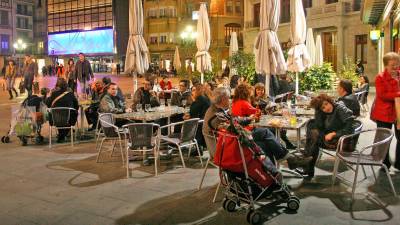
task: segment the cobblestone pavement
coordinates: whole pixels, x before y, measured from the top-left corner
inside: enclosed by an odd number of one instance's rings
[[[105,154],[102,163],[96,163],[95,141],[79,141],[73,148],[66,144],[57,144],[50,150],[47,145],[36,145],[31,143],[22,147],[16,138],[12,136],[12,143],[0,145],[0,224],[7,225],[39,224],[64,225],[81,224],[85,225],[120,224],[246,224],[246,210],[240,209],[233,213],[226,212],[221,208],[223,195],[219,193],[216,204],[211,202],[218,180],[218,170],[211,167],[206,177],[204,188],[199,191],[197,189],[202,171],[199,162],[194,157],[188,161],[186,169],[181,168],[179,161],[161,161],[161,174],[155,178],[152,174],[152,167],[146,167],[137,162],[131,179],[125,179],[125,170],[121,165],[120,156],[110,157]],[[331,185],[331,175],[328,171],[332,169],[333,161],[325,156],[318,166],[316,177],[311,181],[303,181],[299,179],[285,179],[302,202],[297,214],[286,211],[284,205],[278,206],[271,204],[261,208],[265,224],[307,225],[320,224],[334,225],[349,224],[400,224],[400,208],[398,199],[393,197],[384,174],[378,172],[378,182],[373,181],[371,170],[367,168],[368,179],[361,184],[357,191],[355,203],[351,206],[350,201],[351,189],[341,184]],[[17,104],[22,98],[9,101],[6,92],[0,90],[0,132],[2,136],[8,129],[11,116],[10,107]],[[118,78],[113,77],[120,85],[125,92],[129,92],[131,78],[122,77]],[[398,194],[400,190],[400,174],[393,171],[392,176]],[[364,128],[374,128],[373,123],[364,117]],[[41,85],[52,85],[55,80],[41,79]],[[373,137],[364,137],[361,142],[369,140]],[[47,126],[42,132],[47,136]],[[391,154],[394,149],[394,142],[391,146]],[[295,133],[289,133],[289,137],[294,137]]]

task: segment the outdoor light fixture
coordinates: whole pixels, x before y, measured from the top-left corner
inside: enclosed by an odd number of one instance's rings
[[[370,33],[370,37],[371,41],[375,41],[379,40],[381,35],[381,31],[379,30],[371,30]]]
[[[194,31],[192,26],[187,26],[184,31],[183,30],[181,34],[180,35],[181,39],[186,40],[184,39],[192,40],[197,38],[197,32]]]
[[[25,43],[20,39],[18,39],[17,42],[16,41],[13,45],[14,49],[19,50],[23,50],[27,48],[27,44]]]

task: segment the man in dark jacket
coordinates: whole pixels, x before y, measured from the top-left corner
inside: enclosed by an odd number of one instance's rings
[[[88,89],[88,84],[90,80],[94,78],[93,72],[92,71],[91,66],[89,61],[85,59],[85,55],[83,53],[79,53],[79,59],[76,64],[75,69],[75,77],[79,80],[82,92],[83,93],[87,93]]]
[[[35,75],[36,77],[38,73],[37,63],[33,62],[31,55],[27,54],[25,56],[25,61],[23,69],[24,83],[24,87],[27,91],[28,92],[28,96],[31,96],[32,94],[32,88]]]
[[[149,80],[145,80],[143,84],[145,86],[140,88],[134,94],[132,109],[136,109],[137,104],[141,104],[142,105],[142,109],[145,109],[145,105],[150,103],[151,107],[155,107],[160,106],[160,104],[157,95],[153,90],[152,92],[152,86],[150,81]]]
[[[56,87],[52,92],[49,98],[46,99],[46,104],[49,108],[62,107],[66,107],[75,109],[75,111],[71,111],[70,119],[69,121],[69,125],[75,125],[77,121],[77,115],[78,117],[77,111],[79,107],[78,101],[73,93],[68,91],[68,85],[65,79],[63,78],[58,78],[56,85]],[[59,129],[58,132],[58,137],[57,142],[61,143],[65,141],[65,137],[69,134],[69,129]],[[52,126],[52,119],[48,120]]]
[[[341,80],[337,88],[338,96],[339,94],[338,102],[343,104],[354,113],[352,114],[357,117],[360,116],[360,106],[359,102],[357,98],[353,93],[352,95],[352,82],[349,80]]]

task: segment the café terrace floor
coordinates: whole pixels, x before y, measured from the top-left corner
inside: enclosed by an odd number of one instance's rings
[[[96,153],[94,141],[82,143],[77,143],[73,149],[67,144],[57,144],[50,150],[46,144],[41,146],[30,144],[24,147],[13,136],[11,144],[0,144],[0,225],[47,224],[55,225],[60,224],[70,225],[77,224],[87,225],[116,224],[246,224],[246,210],[229,213],[222,209],[222,193],[218,196],[216,204],[211,202],[218,179],[218,169],[210,169],[202,190],[197,190],[202,170],[198,161],[191,159],[186,169],[181,168],[179,162],[162,161],[161,168],[162,174],[156,177],[152,176],[152,167],[144,167],[138,164],[131,179],[126,179],[126,173],[118,157],[113,157],[112,162],[96,163]],[[389,184],[384,174],[378,172],[378,183],[374,182],[371,171],[367,168],[367,173],[370,177],[357,190],[355,205],[350,205],[351,189],[340,183],[331,188],[331,177],[329,171],[333,166],[333,161],[327,157],[318,166],[315,178],[311,181],[302,181],[298,179],[286,179],[301,200],[301,206],[297,213],[287,213],[284,206],[275,206],[271,205],[262,207],[265,224],[275,225],[282,224],[290,225],[313,224],[341,225],[348,224],[397,224],[400,219],[399,199],[394,198],[389,188]],[[0,90],[0,132],[1,136],[8,132],[11,105],[16,105],[20,99],[9,102],[6,91]],[[132,80],[126,77],[112,78],[121,84],[123,90],[127,92]],[[400,173],[393,172],[392,176],[397,192],[400,193]],[[363,118],[364,128],[373,128],[374,124],[367,118]],[[50,79],[41,79],[41,84],[54,85],[54,78]],[[390,148],[393,154],[394,143]],[[47,128],[43,132],[47,137]]]

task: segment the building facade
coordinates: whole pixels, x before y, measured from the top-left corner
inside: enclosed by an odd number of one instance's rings
[[[308,28],[313,28],[314,36],[321,35],[324,61],[331,62],[336,71],[340,71],[343,63],[346,57],[355,61],[359,59],[363,62],[365,69],[365,74],[372,77],[377,73],[378,67],[376,58],[377,46],[372,42],[368,38],[370,27],[362,23],[360,11],[361,9],[361,0],[303,0],[303,6],[305,10],[307,25]],[[245,51],[252,52],[254,48],[254,42],[259,30],[260,4],[260,0],[249,0],[245,2],[244,12],[245,10],[244,47]],[[284,50],[290,48],[290,20],[291,0],[281,0],[281,9],[280,24],[278,30],[278,37]]]
[[[13,9],[12,2],[9,0],[1,0],[0,3],[0,41],[1,45],[0,52],[0,68],[3,68],[5,60],[6,57],[12,54],[12,43],[14,30],[13,27]]]
[[[129,35],[128,29],[129,25],[128,16],[128,0],[47,0],[47,11],[48,15],[47,20],[48,26],[49,50],[48,54],[57,60],[62,57],[63,61],[70,57],[76,57],[79,52],[84,52],[92,63],[95,72],[108,72],[115,68],[115,64],[123,62]]]
[[[243,11],[243,0],[210,0],[206,1],[194,0],[145,0],[144,5],[145,24],[144,29],[145,39],[148,44],[151,55],[151,60],[154,65],[168,69],[172,62],[176,45],[179,47],[182,64],[187,66],[189,61],[194,61],[194,56],[197,50],[195,43],[196,38],[194,34],[196,32],[198,11],[201,2],[206,2],[210,21],[211,35],[211,40],[210,53],[213,59],[214,64],[221,68],[223,60],[228,58],[230,35],[234,31],[238,33],[240,47],[242,47]]]

